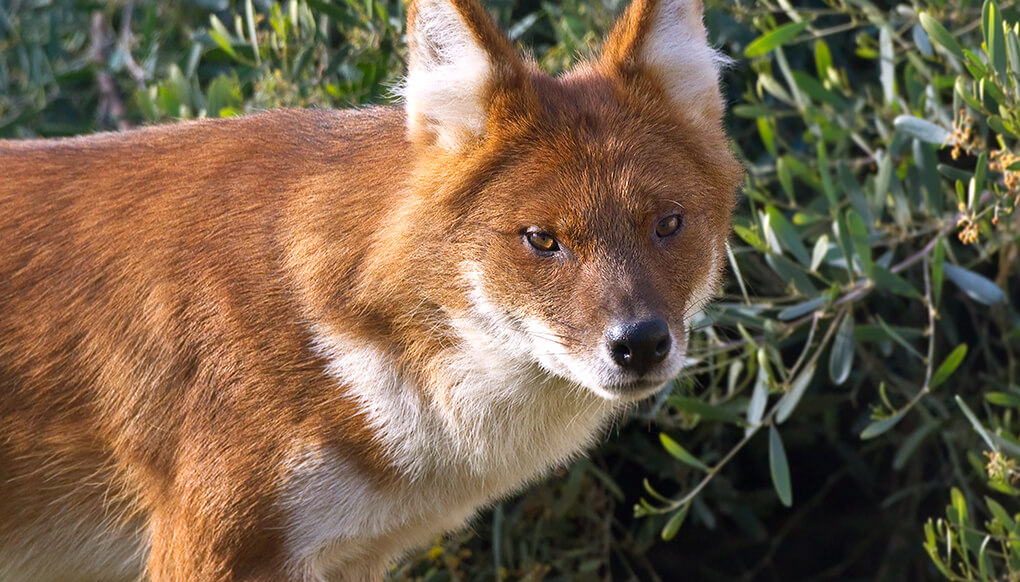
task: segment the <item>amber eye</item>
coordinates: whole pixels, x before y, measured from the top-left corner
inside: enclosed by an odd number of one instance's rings
[[[664,218],[657,223],[655,230],[657,236],[661,238],[666,238],[676,233],[683,226],[683,218],[679,215],[671,215]]]
[[[559,250],[559,246],[555,238],[548,233],[538,230],[531,230],[526,233],[526,237],[529,244],[536,250],[540,252],[547,253],[555,252]]]

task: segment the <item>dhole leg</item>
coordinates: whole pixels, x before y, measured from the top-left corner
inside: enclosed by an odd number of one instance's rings
[[[372,553],[354,559],[346,560],[328,565],[321,563],[309,569],[315,573],[310,576],[311,580],[327,582],[383,582],[388,568],[389,560],[382,559],[379,555]]]
[[[204,508],[204,515],[187,511],[180,511],[154,516],[151,525],[151,546],[148,565],[148,579],[154,582],[296,582],[302,578],[286,567],[282,546],[276,538],[278,530],[273,530],[271,525],[255,520],[241,528],[238,518]],[[219,521],[210,516],[220,516]]]
[[[286,554],[285,525],[276,502],[273,455],[264,450],[243,449],[215,439],[214,435],[203,435],[198,444],[191,447],[192,455],[181,457],[169,486],[156,498],[150,514],[149,529],[151,544],[147,575],[152,582],[295,582],[301,578]]]

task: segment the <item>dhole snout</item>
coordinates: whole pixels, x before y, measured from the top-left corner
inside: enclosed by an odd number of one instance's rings
[[[645,375],[669,355],[673,342],[669,327],[661,317],[651,319],[621,323],[613,326],[607,331],[607,340],[612,359],[621,369],[632,372],[640,377]]]

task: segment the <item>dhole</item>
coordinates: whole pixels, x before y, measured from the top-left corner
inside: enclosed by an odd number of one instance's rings
[[[722,127],[717,68],[723,59],[707,45],[699,0],[634,0],[608,38],[601,55],[554,79],[520,56],[474,0],[414,0],[408,10],[409,72],[403,90],[406,106],[342,111],[281,111],[70,139],[0,143],[0,581],[68,581],[381,580],[389,562],[409,549],[463,524],[477,508],[521,487],[580,453],[627,404],[657,391],[681,369],[691,315],[708,299],[720,276],[734,195],[742,176]]]

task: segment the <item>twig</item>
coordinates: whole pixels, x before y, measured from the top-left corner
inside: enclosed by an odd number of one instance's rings
[[[102,11],[96,10],[92,12],[90,26],[90,57],[100,68],[96,75],[96,82],[100,96],[97,113],[97,117],[101,125],[115,126],[122,129],[126,126],[122,122],[125,111],[124,105],[119,96],[113,76],[107,69],[109,47],[110,43],[105,31],[105,19]]]
[[[749,427],[743,438],[723,457],[713,466],[709,468],[702,480],[690,491],[681,498],[659,509],[659,513],[667,513],[679,509],[692,501],[712,480],[715,476],[754,436],[761,428],[772,424],[772,420],[783,400],[779,398],[765,414],[761,422]],[[808,365],[814,365],[824,348],[832,337],[842,318],[847,316],[848,308],[844,307],[839,312],[823,338],[819,348],[813,354]]]
[[[122,13],[122,21],[120,34],[118,43],[122,52],[124,66],[135,82],[138,88],[141,89],[145,87],[146,72],[136,62],[130,49],[133,39],[133,35],[131,31],[131,25],[134,7],[134,0],[128,0],[125,4]]]

